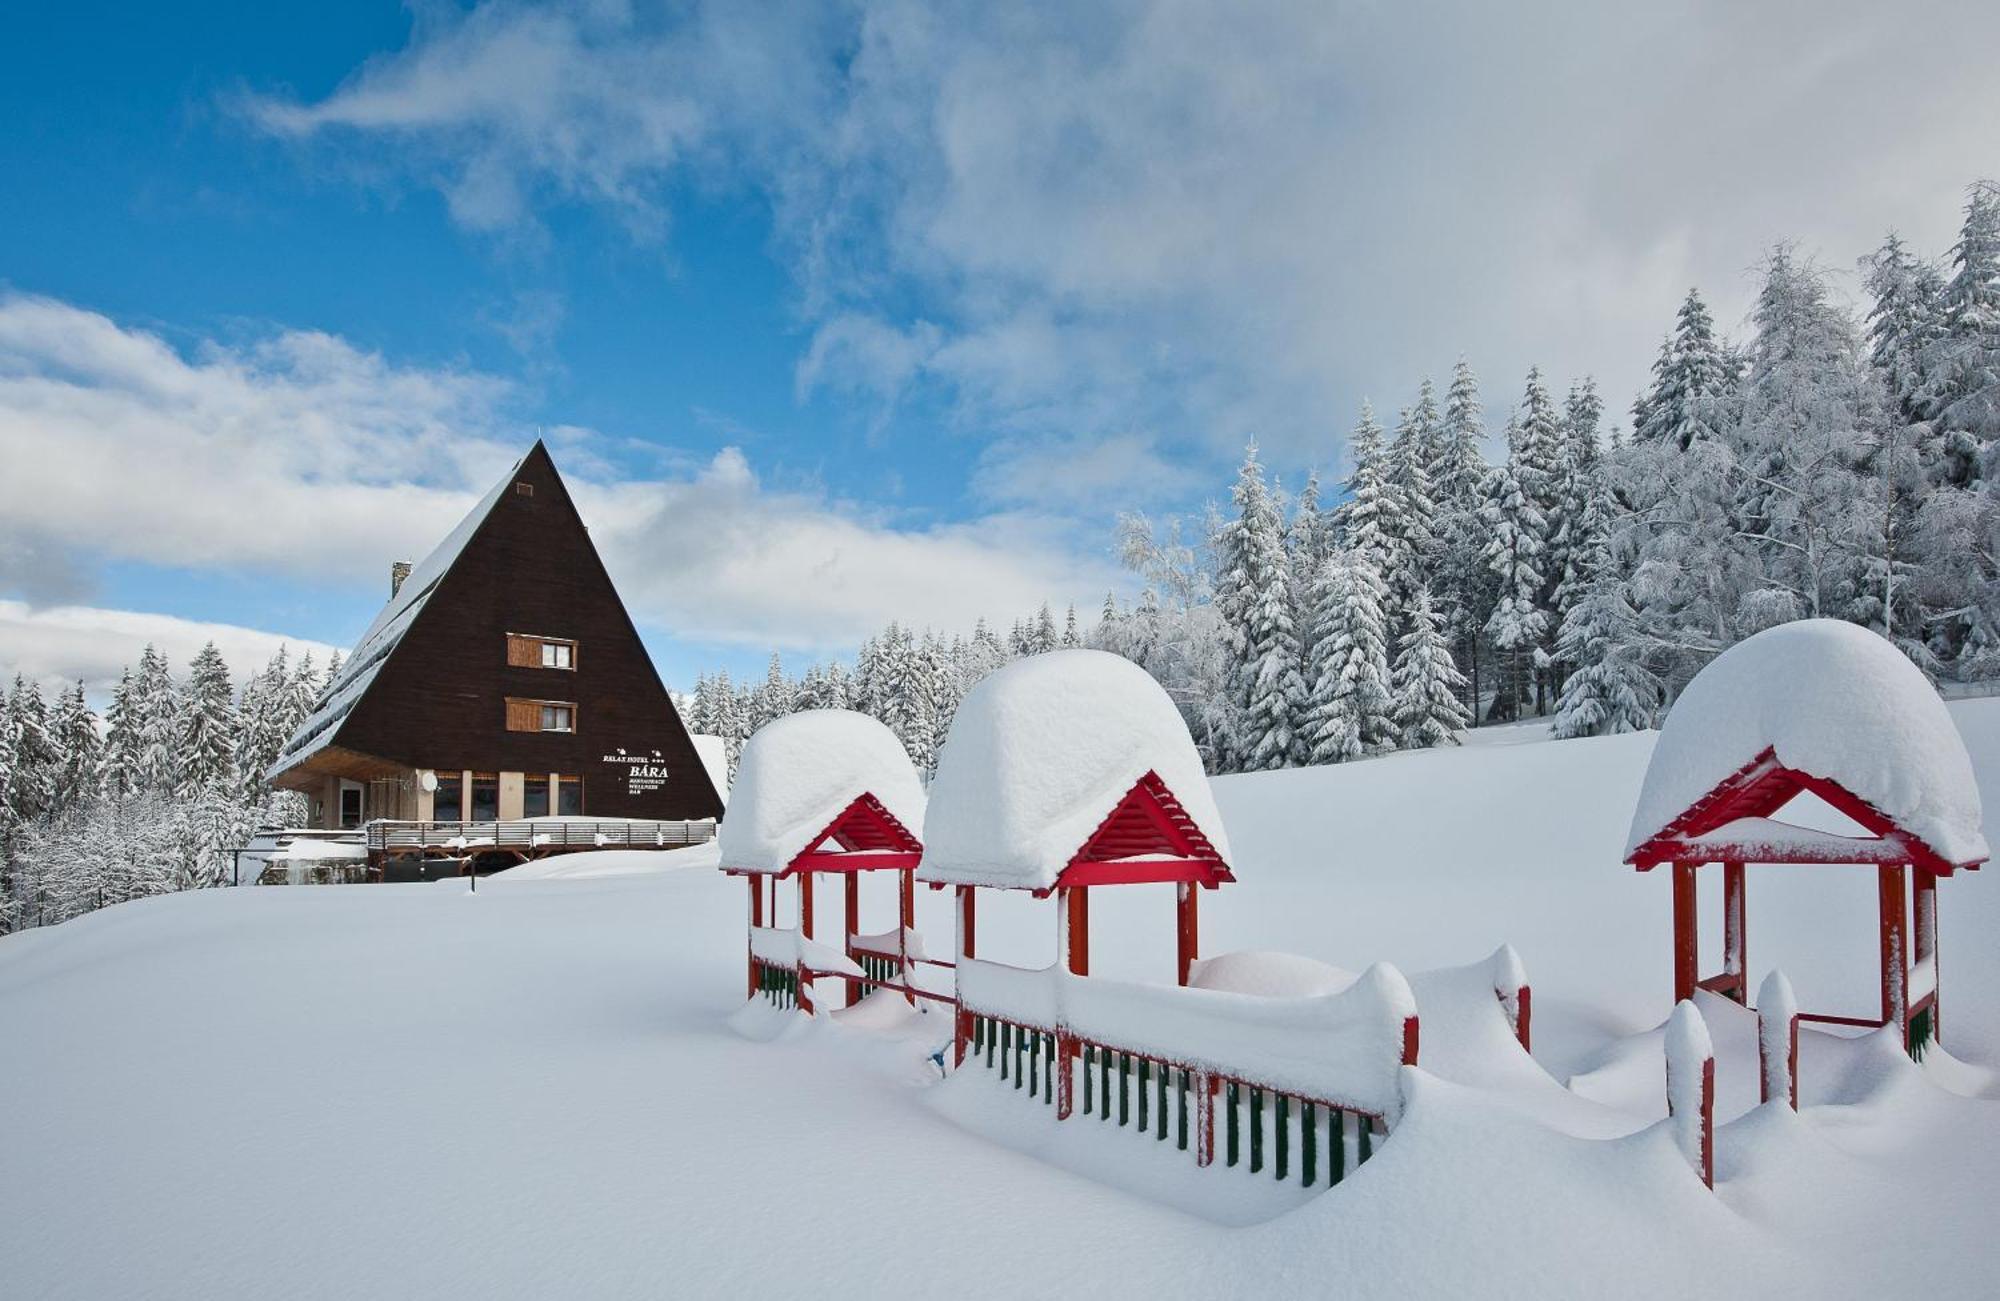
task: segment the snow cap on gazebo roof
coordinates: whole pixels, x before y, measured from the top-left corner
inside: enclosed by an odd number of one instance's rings
[[[1768,751],[1782,768],[1833,783],[1884,816],[1948,864],[1965,865],[1987,859],[1981,803],[1969,756],[1944,704],[1922,673],[1886,639],[1855,624],[1815,618],[1772,627],[1730,648],[1696,675],[1673,706],[1653,752],[1627,838],[1628,861],[1701,802]]]
[[[1225,865],[1230,851],[1206,775],[1183,719],[1163,689],[1141,668],[1120,656],[1096,650],[1064,650],[1023,658],[993,673],[972,689],[958,708],[931,784],[919,878],[931,882],[1048,890],[1135,786],[1152,773],[1209,848]]]
[[[851,711],[822,709],[793,713],[763,726],[745,742],[718,838],[722,868],[781,873],[820,839],[855,801],[869,795],[912,836],[920,835],[926,803],[920,779],[903,745],[887,727],[871,717]]]

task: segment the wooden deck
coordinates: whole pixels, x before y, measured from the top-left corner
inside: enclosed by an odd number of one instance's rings
[[[715,837],[717,822],[571,818],[547,818],[530,820],[441,822],[376,820],[364,827],[370,860],[376,862],[393,857],[472,858],[488,854],[509,855],[523,861],[552,854],[595,849],[673,849],[706,843]]]

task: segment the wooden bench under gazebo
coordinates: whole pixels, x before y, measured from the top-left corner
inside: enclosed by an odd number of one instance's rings
[[[786,716],[763,727],[746,741],[718,839],[721,871],[746,878],[750,887],[749,994],[772,993],[772,981],[792,981],[784,996],[810,1015],[813,1010],[811,974],[838,965],[846,979],[846,1001],[850,1006],[860,998],[864,966],[896,965],[907,981],[910,963],[923,955],[915,932],[912,872],[919,863],[925,802],[920,780],[902,744],[881,722],[848,710],[810,710]],[[898,874],[898,925],[881,937],[859,933],[860,874],[877,870]],[[814,888],[817,876],[842,877],[846,917],[838,949],[815,941]],[[793,932],[777,927],[778,882],[796,883],[798,927]]]
[[[1808,619],[1766,630],[1723,653],[1693,679],[1674,706],[1656,744],[1631,826],[1626,861],[1642,872],[1664,865],[1672,871],[1674,996],[1677,1003],[1703,988],[1742,1004],[1748,1000],[1746,875],[1751,864],[1809,864],[1873,868],[1878,882],[1880,1017],[1802,1013],[1799,1019],[1849,1026],[1897,1026],[1906,1047],[1916,1054],[1938,1036],[1937,881],[1987,860],[1979,794],[1962,740],[1940,698],[1916,667],[1887,640],[1854,624]],[[1723,867],[1724,925],[1723,968],[1705,979],[1699,975],[1696,873],[1702,865]],[[1853,825],[1839,832],[1779,820],[1778,815],[1802,796],[1814,796]]]

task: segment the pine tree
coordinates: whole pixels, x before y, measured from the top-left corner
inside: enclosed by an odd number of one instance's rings
[[[1736,365],[1717,338],[1710,315],[1698,292],[1691,288],[1679,311],[1675,332],[1665,341],[1653,368],[1654,382],[1635,415],[1634,442],[1663,444],[1684,451],[1705,440],[1719,438],[1729,422],[1725,405],[1734,386]]]
[[[102,744],[97,717],[88,707],[84,685],[80,680],[73,689],[61,695],[50,723],[51,755],[53,767],[48,813],[58,816],[82,808],[94,799],[97,793]]]
[[[1525,700],[1529,657],[1546,634],[1547,616],[1541,605],[1544,521],[1523,485],[1517,458],[1512,457],[1490,476],[1483,516],[1489,538],[1485,553],[1487,565],[1497,583],[1498,597],[1485,629],[1497,651],[1507,658],[1506,676],[1494,699],[1492,717],[1518,718]]]
[[[1395,716],[1401,747],[1422,748],[1458,743],[1457,732],[1470,722],[1470,711],[1460,697],[1466,683],[1453,662],[1447,638],[1433,610],[1429,591],[1419,588],[1410,606],[1409,628],[1400,639],[1390,685],[1395,699]]]
[[[1079,631],[1076,610],[1073,602],[1067,608],[1064,628],[1060,644],[1064,648],[1076,648],[1082,646],[1082,639]]]
[[[130,699],[132,722],[137,745],[137,790],[164,792],[172,790],[177,780],[179,733],[177,693],[165,656],[149,643],[142,653],[137,671],[133,676]]]
[[[135,714],[133,677],[128,667],[121,674],[119,682],[113,689],[106,715],[107,728],[102,758],[102,787],[110,798],[122,798],[136,792],[141,787],[143,750],[140,721]]]
[[[1991,449],[2000,436],[2000,186],[1983,181],[1970,188],[1960,238],[1951,253],[1952,274],[1943,287],[1941,328],[1927,365],[1925,405],[1937,424],[1948,460],[1964,469],[1953,471],[1951,482],[1969,483],[1989,474]]]
[[[1417,402],[1403,412],[1388,457],[1388,482],[1397,499],[1404,564],[1400,573],[1392,576],[1392,600],[1397,609],[1407,609],[1419,588],[1427,588],[1438,580],[1445,543],[1441,536],[1440,509],[1432,482],[1433,468],[1440,463],[1443,427],[1430,380],[1422,381]]]
[[[1216,601],[1223,621],[1228,680],[1234,712],[1224,758],[1224,771],[1281,768],[1298,757],[1296,718],[1306,694],[1299,667],[1298,634],[1293,623],[1282,522],[1253,445],[1246,454],[1232,498],[1239,514],[1223,528],[1217,540],[1218,572]]]
[[[1644,665],[1637,641],[1637,615],[1627,598],[1603,530],[1592,530],[1574,566],[1577,596],[1564,620],[1558,641],[1561,656],[1572,667],[1558,699],[1553,734],[1564,738],[1632,731],[1655,725],[1663,698],[1661,683]]]
[[[1339,763],[1394,748],[1399,739],[1388,659],[1389,635],[1385,610],[1387,591],[1371,551],[1342,547],[1323,564],[1315,586],[1316,626],[1314,632],[1309,701],[1299,726],[1308,764]]]
[[[1491,602],[1492,578],[1485,559],[1485,526],[1482,517],[1484,486],[1489,472],[1481,448],[1485,431],[1476,378],[1463,358],[1456,365],[1447,396],[1438,457],[1430,477],[1441,550],[1434,596],[1461,671],[1468,675],[1467,703],[1476,709],[1479,692],[1479,639]]]
[[[197,792],[233,779],[233,736],[236,720],[227,666],[211,641],[190,662],[189,675],[177,710],[178,736],[175,764],[177,787],[183,793]]]
[[[50,731],[48,711],[39,685],[17,673],[8,696],[7,711],[13,762],[12,801],[16,818],[24,822],[39,818],[51,810],[59,765]]]

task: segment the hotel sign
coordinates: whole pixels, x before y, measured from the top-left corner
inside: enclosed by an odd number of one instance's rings
[[[652,750],[644,754],[629,753],[622,747],[613,753],[602,756],[601,762],[607,765],[624,769],[628,794],[635,796],[654,792],[662,788],[671,773],[658,750]]]

